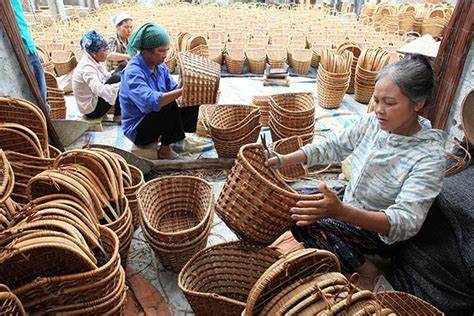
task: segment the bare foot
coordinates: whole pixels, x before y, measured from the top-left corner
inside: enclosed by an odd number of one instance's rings
[[[375,285],[375,281],[378,276],[380,272],[376,266],[371,262],[367,260],[366,260],[364,264],[357,269],[356,270],[356,271],[359,275],[359,280],[357,285],[361,288],[363,289],[372,291],[374,289]]]
[[[170,145],[166,146],[161,146],[158,152],[158,158],[161,159],[176,159],[178,156],[178,154],[172,149]]]

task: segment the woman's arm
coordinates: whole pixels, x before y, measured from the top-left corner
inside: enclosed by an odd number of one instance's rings
[[[131,56],[127,55],[128,54],[123,54],[115,52],[111,52],[107,57],[107,60],[110,61],[118,62],[121,61],[127,61],[131,59]]]
[[[319,220],[327,218],[331,218],[353,224],[367,230],[382,234],[386,236],[389,234],[390,226],[389,220],[386,214],[382,212],[369,211],[353,207],[340,201],[335,192],[327,187],[325,184],[321,184],[320,189],[322,193],[318,196],[319,200],[298,201],[295,207],[291,208],[292,215],[292,219],[296,221],[296,226],[303,226],[310,225]]]
[[[160,106],[163,107],[171,103],[181,96],[182,94],[182,88],[179,88],[172,91],[168,92],[162,94],[160,102]]]

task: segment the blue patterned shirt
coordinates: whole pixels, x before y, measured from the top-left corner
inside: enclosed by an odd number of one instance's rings
[[[121,76],[121,84],[119,93],[122,116],[122,128],[126,137],[135,142],[138,126],[148,113],[160,111],[160,103],[162,94],[176,89],[177,84],[170,75],[168,68],[165,63],[155,66],[154,72],[147,66],[141,54],[136,54],[128,63]]]
[[[341,133],[332,135],[318,143],[306,145],[303,149],[309,166],[334,162],[340,162],[351,155],[351,178],[346,189],[343,201],[349,205],[366,210],[383,211],[387,215],[390,226],[388,237],[381,235],[382,240],[387,243],[399,242],[410,238],[418,233],[427,215],[429,209],[434,199],[441,191],[446,163],[444,132],[432,128],[429,121],[419,116],[421,130],[412,136],[403,136],[389,133],[381,129],[374,113],[365,116]]]

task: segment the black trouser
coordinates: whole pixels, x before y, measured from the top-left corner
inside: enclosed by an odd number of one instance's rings
[[[98,97],[97,105],[96,106],[94,110],[90,113],[85,115],[87,117],[93,119],[102,117],[107,114],[110,109],[113,106],[110,104],[101,97]],[[112,84],[120,82],[121,78],[121,73],[122,72],[118,71],[113,73],[111,77],[104,83],[106,84]],[[116,101],[114,105],[114,116],[121,116],[121,109],[119,100],[119,96],[117,95]]]
[[[199,109],[199,106],[195,106],[182,108],[178,107],[177,103],[174,100],[173,102],[164,107],[161,108],[159,112],[154,112],[148,113],[139,125],[137,129],[137,135],[134,143],[140,146],[147,145],[157,141],[161,135],[161,146],[166,146],[179,141],[185,138],[185,132],[195,132],[196,128]]]

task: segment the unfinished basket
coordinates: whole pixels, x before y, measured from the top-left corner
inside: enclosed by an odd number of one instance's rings
[[[308,248],[294,251],[281,258],[268,268],[260,277],[256,282],[249,294],[246,306],[243,315],[249,316],[252,315],[259,315],[265,310],[271,308],[270,302],[277,303],[273,299],[279,296],[279,294],[287,288],[298,282],[305,283],[318,277],[323,278],[325,273],[332,276],[331,272],[340,272],[340,265],[336,256],[328,251]],[[311,296],[314,291],[309,291],[306,296]],[[281,295],[278,299],[282,300],[286,297]],[[345,279],[341,274],[341,280]]]
[[[229,242],[212,246],[200,251],[190,259],[180,272],[178,279],[178,285],[185,295],[192,308],[195,315],[240,315],[245,307],[249,292],[257,279],[278,259],[279,253],[269,248],[262,248],[242,242]]]
[[[189,258],[206,246],[214,211],[214,202],[212,186],[204,180],[195,177],[183,176],[170,176],[155,179],[144,184],[137,194],[140,207],[140,223],[146,239],[165,268],[174,271],[180,271]]]
[[[226,67],[228,72],[232,74],[240,74],[243,72],[245,63],[245,57],[244,50],[242,49],[227,49],[225,56]]]
[[[376,292],[376,297],[381,306],[385,308],[390,308],[396,315],[405,316],[417,314],[440,316],[444,314],[439,310],[427,302],[415,296],[408,293],[401,292],[395,291],[382,291],[377,293]]]
[[[203,104],[215,104],[217,101],[220,77],[220,65],[206,58],[187,52],[182,52],[178,54],[178,61],[180,72],[180,80],[183,86],[183,95],[177,100],[180,107],[193,106]]]
[[[265,48],[256,48],[252,49],[247,49],[246,52],[246,56],[248,61],[249,71],[252,73],[262,74],[264,72],[266,63],[266,53]]]
[[[298,200],[312,199],[316,197],[309,195],[299,195],[290,187],[269,167],[265,167],[266,155],[263,146],[258,144],[249,144],[241,148],[234,165],[229,174],[223,189],[219,197],[216,208],[218,215],[222,218],[229,228],[235,232],[240,239],[257,244],[270,244],[284,232],[294,225],[289,210]]]
[[[273,149],[276,153],[281,154],[288,154],[296,151],[305,145],[311,142],[314,134],[308,134],[303,136],[294,136],[289,138],[281,139],[277,141],[273,144]],[[292,181],[301,177],[308,175],[308,169],[302,164],[297,164],[290,166],[285,166],[280,170],[277,171],[280,175],[285,181]]]

